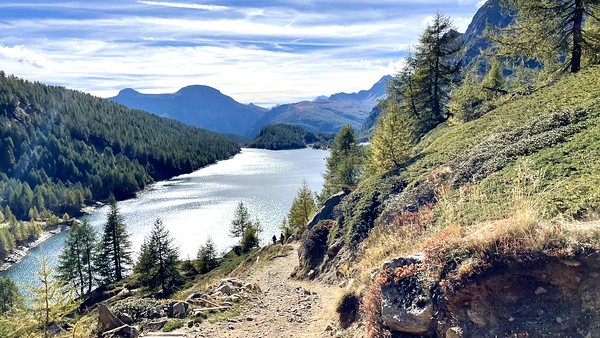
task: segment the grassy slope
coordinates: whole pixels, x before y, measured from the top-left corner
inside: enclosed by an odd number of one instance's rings
[[[544,147],[544,142],[553,137],[552,133],[547,133],[534,140],[535,136],[528,135],[524,138],[543,144],[507,160],[504,167],[483,179],[482,186],[490,193],[494,192],[499,199],[509,190],[502,191],[500,185],[515,174],[515,159],[527,162],[530,169],[540,169],[544,170],[540,194],[544,194],[545,206],[552,215],[562,213],[568,216],[583,217],[587,214],[593,214],[600,205],[600,186],[592,183],[600,180],[600,99],[600,68],[596,67],[575,75],[568,75],[552,86],[544,88],[529,96],[515,99],[507,103],[477,120],[454,126],[442,126],[435,131],[417,147],[419,159],[400,175],[406,180],[413,183],[424,179],[434,169],[452,162],[456,157],[469,158],[469,153],[491,139],[500,140],[499,134],[513,131],[543,116],[549,116],[555,112],[567,111],[579,107],[584,114],[575,122],[568,125],[574,128]],[[515,137],[515,140],[506,140],[510,143],[522,141]],[[500,152],[490,146],[490,151]]]
[[[382,180],[368,179],[352,195],[362,198],[357,202],[341,207],[346,216],[341,227],[349,238],[361,238],[367,228],[371,228],[361,250],[355,270],[366,282],[372,269],[393,258],[424,252],[440,256],[440,264],[444,265],[453,256],[468,257],[534,250],[568,248],[576,250],[581,245],[599,248],[600,234],[597,222],[585,227],[561,222],[556,218],[579,219],[598,219],[600,206],[600,120],[600,66],[572,75],[566,75],[560,81],[529,96],[508,98],[504,104],[477,120],[462,124],[441,125],[429,134],[416,146],[414,160],[404,168]],[[415,204],[415,199],[436,202],[415,212],[404,211],[406,205]],[[400,194],[385,192],[381,187],[400,181],[407,185]],[[373,201],[370,192],[373,188],[380,192],[381,206]],[[374,222],[373,211],[379,215]]]

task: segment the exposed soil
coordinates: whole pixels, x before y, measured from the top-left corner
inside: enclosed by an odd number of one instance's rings
[[[336,317],[335,307],[344,289],[335,286],[322,284],[318,282],[297,281],[289,277],[298,263],[298,244],[292,244],[293,248],[286,256],[276,258],[265,266],[257,270],[248,272],[246,276],[238,276],[242,279],[260,285],[261,291],[256,299],[250,300],[241,306],[241,310],[238,315],[220,322],[212,323],[205,321],[198,327],[181,329],[175,332],[183,333],[188,337],[314,337],[333,336],[340,326]]]

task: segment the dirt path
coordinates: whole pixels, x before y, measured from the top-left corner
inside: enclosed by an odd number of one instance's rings
[[[293,244],[293,249],[284,257],[275,258],[272,262],[260,269],[252,272],[247,278],[241,277],[249,282],[258,284],[262,290],[257,299],[249,301],[243,305],[239,316],[220,322],[211,324],[207,321],[185,333],[189,337],[318,337],[329,336],[331,328],[335,326],[335,305],[344,289],[334,286],[325,285],[315,282],[301,282],[289,278],[294,268],[298,265],[297,244]]]

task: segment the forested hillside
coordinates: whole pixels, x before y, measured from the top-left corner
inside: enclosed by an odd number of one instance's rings
[[[256,137],[256,138],[248,142],[248,147],[255,148],[261,148],[273,150],[292,149],[297,149],[304,148],[310,145],[317,148],[324,147],[333,139],[334,134],[330,133],[313,133],[300,126],[283,124],[277,124],[264,126]]]
[[[107,198],[111,192],[118,198],[128,197],[154,180],[162,179],[185,173],[235,154],[239,149],[235,143],[217,134],[185,125],[179,122],[136,110],[73,90],[30,82],[1,73],[0,81],[0,206],[8,206],[18,219],[34,218],[46,210],[56,213],[79,209],[84,200]]]

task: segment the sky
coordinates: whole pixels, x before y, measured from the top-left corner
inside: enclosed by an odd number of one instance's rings
[[[185,86],[198,84],[211,86],[243,103],[253,103],[267,107],[342,92],[353,92],[369,88],[384,75],[396,73],[401,67],[408,48],[417,42],[418,36],[438,10],[452,18],[458,30],[464,32],[472,17],[484,1],[476,0],[278,0],[198,0],[194,1],[180,0],[1,0],[0,5],[0,70],[29,80],[76,89],[102,97],[115,96],[122,88],[133,88],[144,93],[172,93]]]

